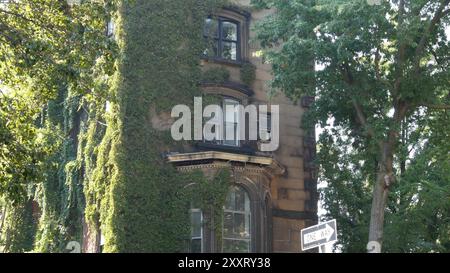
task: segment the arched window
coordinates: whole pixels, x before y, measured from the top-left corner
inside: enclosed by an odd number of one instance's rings
[[[249,196],[246,190],[238,186],[232,186],[227,196],[224,208],[223,234],[222,251],[226,253],[246,253],[251,252],[251,209]]]

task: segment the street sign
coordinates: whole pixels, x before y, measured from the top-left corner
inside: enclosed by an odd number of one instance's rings
[[[303,251],[324,245],[330,243],[337,241],[337,233],[336,220],[332,220],[327,222],[323,223],[310,227],[301,230],[301,247]]]

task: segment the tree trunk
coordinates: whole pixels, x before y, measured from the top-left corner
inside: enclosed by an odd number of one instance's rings
[[[392,143],[383,143],[382,148],[377,174],[373,192],[373,199],[372,203],[370,224],[369,237],[369,243],[367,247],[368,253],[380,253],[382,245],[385,210],[386,205],[389,192],[389,188],[392,183],[393,175],[393,147]]]
[[[7,211],[7,206],[6,204],[4,208],[3,208],[0,224],[0,253],[4,253],[5,251],[4,252],[5,247],[3,245],[3,248],[1,243],[2,242],[4,237],[7,237],[3,235],[7,234],[5,233],[7,232],[3,230],[5,220]]]
[[[3,229],[4,223],[6,216],[7,209],[7,205],[4,206],[6,207],[4,207],[1,215],[2,215],[1,219],[0,220],[0,236],[1,238],[1,233]]]

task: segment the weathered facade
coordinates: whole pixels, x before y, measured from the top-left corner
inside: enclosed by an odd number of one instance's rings
[[[265,252],[296,253],[301,252],[300,239],[300,230],[317,222],[317,184],[313,162],[315,154],[315,142],[314,129],[306,130],[302,127],[302,118],[314,98],[304,98],[298,102],[293,102],[280,93],[269,97],[269,82],[272,78],[270,64],[264,62],[253,29],[256,23],[269,14],[271,10],[256,10],[250,7],[250,1],[242,0],[221,8],[217,13],[205,18],[204,37],[208,45],[200,62],[204,77],[200,85],[203,95],[212,94],[215,100],[220,99],[222,105],[279,105],[279,148],[273,152],[262,152],[260,148],[262,141],[235,140],[193,141],[184,142],[176,148],[163,146],[160,150],[164,158],[157,157],[183,173],[189,174],[200,170],[205,177],[213,177],[225,168],[230,174],[229,188],[224,205],[219,207],[222,219],[217,224],[217,208],[201,208],[192,203],[190,209],[191,237],[182,239],[187,242],[185,250],[191,252]],[[127,202],[134,202],[136,195],[143,199],[150,198],[146,192],[147,180],[141,178],[134,168],[147,153],[132,148],[124,150],[129,158],[116,166],[119,173],[123,171],[129,176],[119,181],[121,191],[133,191],[131,199],[122,199],[123,193],[117,200],[111,199],[127,209]],[[104,241],[115,241],[103,235],[102,223],[83,223],[83,252],[101,252]],[[146,106],[152,118],[142,118],[144,123],[160,132],[169,131],[174,120],[168,111],[156,112],[154,108]],[[115,228],[108,236],[117,236],[115,232],[134,228],[146,234],[135,220],[146,222],[152,215],[137,204],[131,214],[137,209],[144,211],[144,216],[132,215],[121,228]],[[141,57],[137,56],[127,59],[126,67],[146,72],[147,67],[154,67],[158,63],[147,66]],[[149,251],[147,247],[137,248],[131,241],[131,247],[124,246],[116,247],[116,242],[111,243],[107,251]],[[234,113],[225,112],[223,122],[238,128],[241,123]],[[139,84],[133,83],[124,90],[137,95],[136,88],[145,96],[146,92]],[[133,139],[141,127],[126,131],[129,136],[123,140]],[[138,98],[129,107],[137,107],[143,100]],[[125,79],[134,81],[137,77],[131,72]],[[272,128],[268,126],[263,131],[272,137]],[[133,23],[138,26],[147,21],[140,19]],[[134,167],[126,167],[129,161],[135,161]],[[126,241],[132,232],[120,238]],[[100,211],[100,222],[110,216],[103,217]],[[144,162],[143,164],[155,164],[155,161]],[[124,118],[123,125],[131,121]],[[270,121],[271,114],[269,110],[267,117]],[[145,138],[140,146],[146,145]],[[119,213],[113,217],[123,217]],[[138,185],[143,187],[142,191],[138,189]],[[136,179],[143,180],[136,184]],[[164,236],[164,231],[157,231]],[[140,235],[135,238],[141,241]],[[146,44],[141,45],[145,50]],[[103,212],[109,214],[110,210]]]
[[[182,171],[201,169],[208,175],[225,166],[231,168],[234,187],[231,189],[225,206],[223,243],[217,245],[217,236],[201,223],[204,216],[201,211],[193,209],[193,219],[202,227],[193,233],[194,251],[211,252],[231,251],[268,252],[301,252],[300,241],[300,230],[317,222],[317,186],[313,161],[315,153],[315,143],[314,130],[304,130],[301,123],[303,115],[312,102],[312,98],[304,98],[300,103],[295,103],[280,94],[270,98],[268,83],[272,78],[270,65],[265,63],[258,53],[260,49],[258,42],[254,40],[255,34],[252,30],[256,22],[269,14],[269,10],[252,10],[249,6],[249,1],[235,1],[235,6],[223,8],[219,13],[206,20],[207,30],[219,33],[213,40],[213,48],[208,56],[203,58],[201,64],[204,71],[214,68],[223,68],[229,71],[230,76],[228,80],[222,83],[203,82],[203,92],[219,95],[245,105],[252,104],[256,105],[265,104],[280,105],[280,148],[274,152],[258,152],[258,143],[247,142],[231,143],[196,143],[189,152],[180,153],[175,150],[166,158]],[[250,64],[255,67],[255,78],[250,84],[243,82],[242,67]],[[221,244],[221,250],[216,246]]]
[[[248,0],[218,0],[200,1],[138,0],[134,1],[118,1],[117,9],[111,7],[93,28],[106,26],[109,61],[99,56],[95,66],[108,66],[108,71],[94,69],[95,87],[87,100],[63,83],[56,99],[50,102],[43,114],[55,128],[61,128],[62,141],[55,146],[56,153],[46,163],[44,181],[33,190],[32,196],[25,206],[19,208],[9,222],[16,226],[6,233],[20,235],[14,244],[25,244],[13,251],[66,252],[256,252],[300,252],[300,230],[317,222],[317,184],[314,165],[315,149],[314,128],[302,128],[302,118],[314,99],[306,97],[297,102],[291,101],[280,92],[270,97],[271,65],[264,60],[254,29],[255,24],[274,11],[254,9]],[[171,107],[185,103],[189,105],[199,96],[221,106],[224,111],[218,123],[225,125],[224,132],[215,128],[214,135],[219,138],[177,141],[169,134],[175,121],[170,112]],[[270,151],[261,148],[278,137],[278,148]],[[247,116],[242,114],[237,106],[254,106],[254,111]],[[194,120],[204,121],[201,108],[194,116]],[[259,132],[259,140],[248,140],[248,135]],[[229,128],[235,139],[224,138]],[[2,222],[7,215],[4,209],[0,215]],[[263,111],[258,106],[268,107],[268,112]],[[89,27],[83,28],[89,36]]]

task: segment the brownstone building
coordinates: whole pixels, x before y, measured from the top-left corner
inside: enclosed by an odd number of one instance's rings
[[[235,6],[223,8],[219,13],[205,20],[205,37],[211,38],[212,42],[202,61],[202,69],[206,71],[212,68],[224,68],[230,73],[229,79],[222,83],[203,82],[203,92],[222,96],[224,105],[247,104],[260,105],[274,104],[280,106],[280,147],[274,152],[260,152],[258,147],[261,143],[248,141],[232,141],[198,142],[187,152],[174,151],[167,156],[167,160],[175,164],[180,171],[202,170],[206,174],[214,174],[219,168],[228,167],[232,170],[233,185],[229,191],[224,209],[223,235],[218,237],[209,227],[203,224],[207,213],[193,207],[191,211],[192,227],[192,236],[190,246],[191,252],[301,252],[300,241],[300,230],[317,222],[317,183],[315,175],[315,168],[312,163],[315,153],[315,142],[314,129],[308,135],[301,127],[302,117],[313,99],[304,97],[298,104],[293,102],[280,93],[272,97],[268,96],[268,83],[272,78],[270,65],[265,63],[261,56],[258,42],[253,40],[255,34],[252,30],[255,23],[269,14],[268,10],[251,10],[249,0],[235,1]],[[243,80],[243,67],[251,64],[255,69],[255,78],[250,85]],[[225,113],[225,123],[239,123],[236,119]],[[217,243],[218,238],[222,238],[222,243]],[[266,131],[270,135],[270,127]]]

